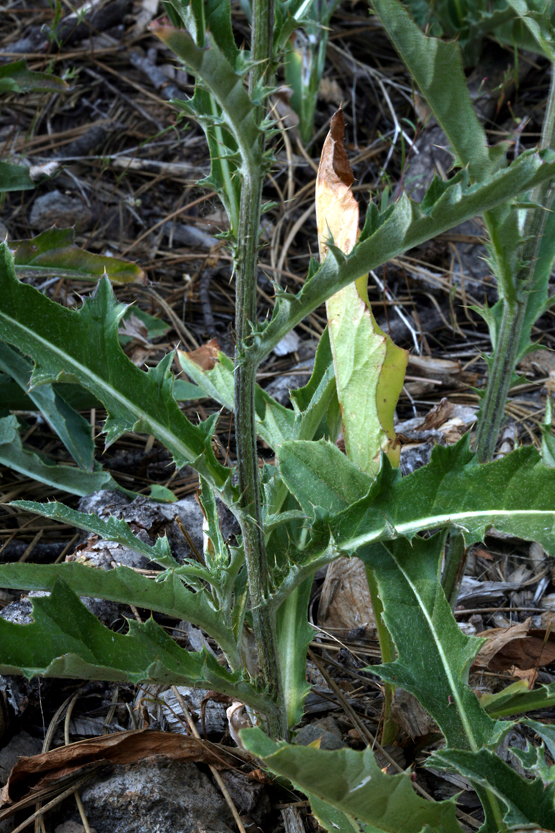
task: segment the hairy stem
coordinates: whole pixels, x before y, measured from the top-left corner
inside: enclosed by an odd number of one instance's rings
[[[528,211],[524,232],[525,245],[523,255],[524,265],[514,277],[514,285],[509,297],[504,297],[503,315],[485,396],[481,407],[476,438],[476,452],[480,462],[489,462],[493,457],[504,414],[504,410],[518,357],[521,336],[525,319],[529,294],[533,286],[534,272],[548,215],[548,208],[551,201],[552,183],[548,181],[537,185],[532,194],[531,201],[539,206]],[[552,66],[550,89],[539,149],[553,148],[555,136],[555,67]]]
[[[256,289],[259,245],[259,230],[264,169],[243,163],[241,197],[235,263],[236,297],[235,422],[236,430],[240,511],[239,516],[248,575],[253,625],[262,683],[277,706],[275,713],[265,715],[269,734],[273,737],[287,738],[287,723],[279,662],[275,615],[267,604],[270,591],[267,560],[261,517],[254,399],[256,368],[251,362],[245,361],[245,350],[253,327],[256,323]],[[253,53],[257,61],[248,81],[251,92],[267,67],[271,56],[271,35],[273,23],[273,6],[271,0],[255,0],[253,10],[254,25],[253,38]]]

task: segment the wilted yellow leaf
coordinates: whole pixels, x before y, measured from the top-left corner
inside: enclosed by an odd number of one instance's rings
[[[335,245],[346,253],[350,253],[356,243],[359,232],[359,207],[351,189],[354,178],[344,146],[344,121],[343,112],[340,108],[332,118],[329,132],[322,150],[316,184],[316,211],[320,258],[324,260],[327,250],[327,242],[332,238]]]
[[[339,403],[341,408],[343,436],[348,457],[364,471],[375,475],[379,466],[380,452],[384,450],[393,465],[399,465],[400,448],[396,440],[393,425],[394,410],[403,385],[408,356],[406,351],[396,346],[377,324],[371,311],[367,293],[367,275],[362,277],[333,296],[327,303],[327,312]],[[347,255],[355,246],[359,232],[359,208],[351,188],[354,178],[344,147],[344,115],[340,110],[332,117],[330,130],[323,147],[316,184],[316,209],[320,256],[323,261],[330,240]]]

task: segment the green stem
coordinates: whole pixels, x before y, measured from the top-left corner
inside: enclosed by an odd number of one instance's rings
[[[239,499],[239,518],[247,568],[253,625],[262,684],[276,704],[275,713],[265,715],[268,733],[274,738],[287,738],[287,721],[279,662],[275,615],[267,603],[270,594],[268,568],[261,516],[255,419],[255,389],[256,365],[245,360],[245,350],[256,322],[256,293],[261,205],[264,170],[250,165],[243,160],[241,196],[235,262],[236,296],[236,344],[234,404],[237,448]],[[273,18],[272,0],[254,0],[254,13],[253,52],[258,62],[251,72],[249,84],[251,91],[268,65],[271,52],[271,29]]]
[[[493,457],[500,429],[504,416],[504,411],[518,357],[522,331],[526,315],[528,299],[533,286],[534,272],[548,215],[552,183],[548,180],[536,186],[530,198],[538,207],[528,211],[523,235],[525,242],[523,256],[524,266],[514,277],[513,285],[503,299],[503,314],[485,396],[481,407],[476,439],[476,452],[480,462],[489,462]],[[553,148],[555,136],[555,67],[552,67],[549,96],[543,126],[540,149]]]
[[[251,97],[257,84],[261,82],[270,83],[274,68],[272,59],[273,55],[274,4],[273,0],[254,0],[253,5],[252,32],[251,57],[256,63],[249,75],[249,93]]]
[[[382,614],[384,608],[378,590],[378,586],[373,571],[367,567],[366,572],[381,653],[382,663],[389,663],[395,661],[395,647],[390,634],[383,620]],[[386,682],[384,686],[384,718],[381,742],[382,746],[391,745],[397,737],[398,727],[391,719],[391,708],[396,686]]]
[[[486,394],[481,409],[476,438],[476,450],[479,462],[483,463],[492,460],[504,415],[505,406],[511,386],[526,309],[526,303],[520,302],[512,303],[505,301],[501,326],[491,367]]]

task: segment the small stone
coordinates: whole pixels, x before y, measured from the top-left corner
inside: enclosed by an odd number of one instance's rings
[[[42,743],[39,739],[31,737],[27,732],[22,731],[11,739],[0,751],[0,786],[6,784],[11,771],[21,756],[32,756],[38,754],[42,751]]]
[[[92,211],[80,198],[67,195],[56,190],[40,196],[34,201],[29,218],[29,224],[34,230],[43,231],[55,226],[62,228],[74,227],[79,232],[86,230],[91,226],[93,219]]]
[[[83,790],[82,799],[89,822],[100,833],[231,833],[232,817],[227,805],[208,777],[191,762],[173,762],[160,759],[149,759],[133,766],[117,766],[105,777]]]
[[[330,750],[345,748],[347,745],[342,738],[341,732],[332,718],[326,718],[317,722],[308,724],[301,729],[294,738],[293,743],[307,746],[315,741],[320,740],[320,748]]]

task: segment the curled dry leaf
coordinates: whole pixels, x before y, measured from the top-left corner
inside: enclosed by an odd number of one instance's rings
[[[493,671],[507,671],[513,667],[524,671],[548,665],[555,660],[555,634],[551,634],[545,630],[531,628],[531,620],[527,618],[526,622],[507,628],[492,629],[479,634],[488,640],[480,650],[473,663],[474,668],[487,668]]]
[[[149,757],[162,757],[173,760],[202,762],[221,768],[233,767],[235,762],[227,752],[202,740],[172,733],[148,730],[137,730],[92,738],[30,757],[21,757],[11,771],[8,781],[0,796],[0,808],[7,808],[31,794],[38,793],[58,781],[98,763],[115,764],[131,764]]]
[[[323,261],[327,252],[327,243],[331,236],[335,245],[348,255],[358,239],[359,207],[351,189],[354,178],[344,146],[344,119],[343,112],[340,108],[334,115],[330,124],[330,130],[323,146],[316,183],[316,210],[320,257]]]
[[[381,450],[387,454],[392,464],[398,466],[400,457],[400,444],[396,442],[393,420],[395,407],[403,385],[408,355],[406,351],[398,348],[378,326],[372,313],[367,294],[367,275],[363,276],[327,301],[327,313],[346,452],[350,460],[370,475],[378,471]],[[316,184],[316,213],[321,260],[326,256],[331,238],[335,247],[349,255],[358,238],[359,207],[351,189],[354,178],[344,146],[344,113],[340,110],[332,117],[330,130],[323,147]]]

